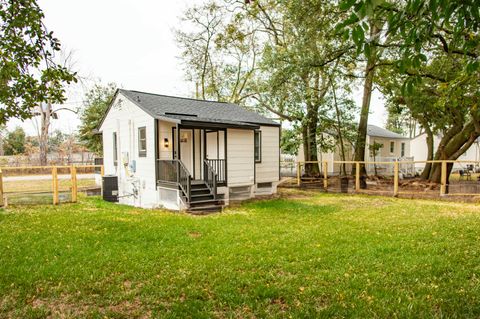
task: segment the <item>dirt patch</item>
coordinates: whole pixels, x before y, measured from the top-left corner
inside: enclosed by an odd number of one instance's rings
[[[52,300],[48,299],[34,299],[31,303],[32,308],[36,310],[44,310],[47,314],[47,318],[68,318],[85,316],[86,315],[93,310],[90,305],[80,305],[72,303],[62,298]]]
[[[202,236],[200,232],[189,232],[188,235],[189,237],[194,238],[198,238]]]
[[[36,298],[31,303],[31,307],[36,310],[41,310],[46,312],[48,318],[66,318],[89,317],[94,313],[98,312],[107,317],[118,315],[130,318],[143,318],[147,319],[152,317],[151,311],[145,309],[140,299],[136,298],[131,301],[125,300],[118,303],[106,306],[101,306],[91,303],[76,303],[71,301],[66,297],[60,297],[62,298],[50,299],[44,299]]]

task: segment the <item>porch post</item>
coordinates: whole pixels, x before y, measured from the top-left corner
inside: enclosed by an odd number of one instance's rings
[[[177,176],[177,183],[180,183],[180,142],[180,127],[178,123],[176,124],[177,144],[176,156],[177,162],[176,161]]]
[[[154,119],[154,151],[155,155],[154,159],[155,163],[155,189],[157,189],[159,178],[159,158],[160,160],[159,152],[159,130],[158,125],[159,120],[158,119]]]
[[[224,161],[225,159],[224,166],[224,172],[225,184],[229,185],[228,184],[228,174],[227,167],[228,163],[227,158],[227,130],[225,127],[224,132]]]
[[[180,160],[181,157],[180,152],[180,143],[181,145],[180,139],[181,135],[180,134],[180,128],[179,124],[176,124],[177,143],[176,155],[176,159],[179,160]]]

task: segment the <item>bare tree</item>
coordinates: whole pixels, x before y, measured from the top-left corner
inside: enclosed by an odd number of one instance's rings
[[[46,102],[39,105],[34,112],[37,118],[32,118],[33,123],[37,131],[37,135],[39,144],[39,164],[43,166],[47,164],[49,151],[48,146],[49,134],[51,126],[51,119],[58,119],[58,111],[69,111],[74,113],[78,113],[76,109],[68,107],[64,105],[57,107],[52,104],[50,100]],[[75,68],[75,62],[73,58],[73,51],[61,51],[61,54],[56,58],[60,61],[57,63],[72,73]],[[40,123],[36,122],[39,118]]]

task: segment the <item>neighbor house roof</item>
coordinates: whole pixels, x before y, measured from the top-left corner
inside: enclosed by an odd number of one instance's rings
[[[375,125],[368,125],[367,130],[367,135],[374,137],[378,137],[394,139],[407,139],[407,138],[399,134]]]
[[[131,101],[153,117],[159,119],[170,119],[180,121],[182,124],[209,123],[225,124],[235,126],[256,127],[259,125],[268,125],[279,126],[281,125],[255,112],[247,110],[241,106],[231,103],[200,100],[188,98],[178,97],[129,90],[119,89],[118,91],[128,98]]]

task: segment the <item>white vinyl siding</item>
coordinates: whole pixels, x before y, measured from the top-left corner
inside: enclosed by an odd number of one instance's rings
[[[265,126],[261,126],[260,130],[261,132],[261,141],[262,143],[260,148],[261,152],[261,163],[256,163],[256,183],[260,183],[275,182],[279,180],[279,134],[280,130],[279,127]]]
[[[101,127],[103,139],[104,158],[105,174],[112,174],[118,176],[119,180],[119,193],[122,203],[145,207],[153,207],[158,200],[156,189],[155,173],[154,130],[154,119],[124,96],[119,92]],[[146,147],[148,151],[145,157],[140,157],[138,150],[138,128],[145,127],[146,139]],[[112,136],[115,131],[117,135],[118,159],[118,166],[114,167],[113,144],[113,140]],[[133,193],[133,187],[137,187],[140,195],[136,198],[127,195]],[[135,172],[133,172],[133,166],[135,167]],[[131,164],[135,160],[135,165]]]
[[[246,186],[254,184],[254,130],[232,129],[227,129],[227,174],[228,186]]]
[[[159,121],[159,140],[158,138],[159,144],[159,153],[160,159],[165,160],[171,160],[173,157],[173,148],[174,142],[172,134],[173,129],[176,125],[175,123],[163,121]],[[169,140],[168,141],[168,146],[165,146],[165,139]]]

